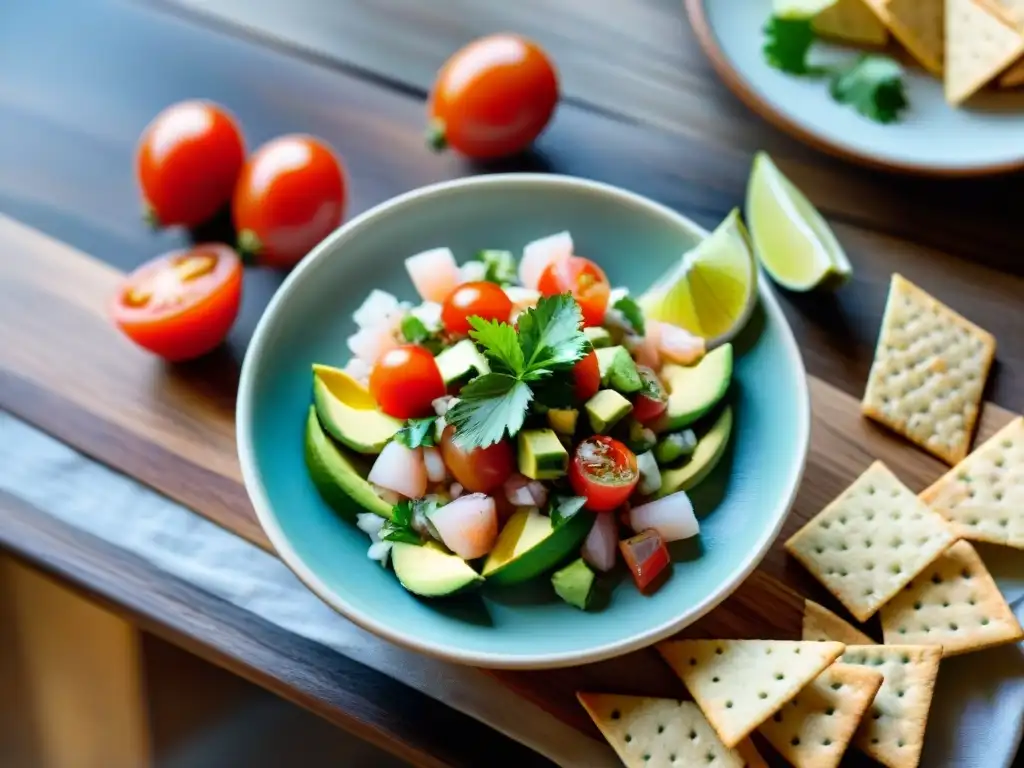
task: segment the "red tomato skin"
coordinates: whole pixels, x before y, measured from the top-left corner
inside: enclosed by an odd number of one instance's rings
[[[126,277],[110,305],[111,318],[123,333],[139,346],[170,362],[179,362],[199,357],[211,351],[222,343],[236,319],[241,304],[242,286],[242,263],[232,250],[220,244],[202,244],[191,249],[168,253],[143,264]],[[179,306],[169,307],[163,312],[151,306],[131,306],[127,299],[130,291],[142,285],[147,278],[172,267],[174,260],[196,254],[215,256],[217,265],[209,275],[198,278],[190,287],[193,295]]]
[[[538,289],[541,294],[547,296],[569,292],[580,306],[585,326],[600,326],[603,322],[610,295],[610,285],[604,272],[597,264],[583,257],[572,256],[567,259],[551,263],[543,272],[538,283]]]
[[[456,52],[441,68],[430,95],[428,110],[431,143],[437,146],[447,145],[467,156],[480,159],[490,159],[514,154],[528,147],[548,124],[558,100],[558,79],[553,65],[541,48],[531,41],[516,35],[500,34],[480,38]]]
[[[515,458],[510,442],[505,440],[487,447],[466,450],[458,446],[454,441],[455,427],[447,426],[443,434],[440,449],[446,466],[458,482],[469,492],[489,494],[502,486],[515,470]]]
[[[637,587],[639,591],[648,594],[653,591],[649,588],[659,580],[670,564],[670,556],[667,548],[656,532],[648,530],[638,535],[620,542],[620,550]],[[634,556],[634,547],[638,540],[653,537],[658,537],[658,545],[654,552],[642,562],[637,562]]]
[[[647,425],[656,421],[668,409],[668,394],[664,387],[653,370],[645,366],[638,366],[638,371],[647,385],[658,387],[661,397],[652,397],[643,390],[634,398],[632,416],[642,424]]]
[[[342,223],[345,210],[347,185],[343,165],[330,147],[314,137],[296,134],[278,137],[258,148],[245,164],[234,191],[232,209],[234,225],[238,233],[240,250],[253,256],[258,263],[277,268],[290,268]]]
[[[573,368],[574,396],[579,402],[584,402],[596,395],[600,388],[600,372],[598,360],[595,350],[591,349],[587,355],[576,363]]]
[[[442,322],[447,332],[455,334],[468,334],[472,329],[468,318],[472,316],[478,316],[485,320],[508,322],[512,309],[512,302],[501,287],[493,283],[482,281],[465,283],[459,286],[446,298],[442,308]]]
[[[425,348],[410,344],[398,347],[383,354],[374,365],[370,377],[370,391],[382,411],[390,416],[401,419],[424,417],[433,414],[432,401],[446,394],[444,383],[434,357]]]
[[[140,138],[136,153],[136,173],[148,215],[157,225],[194,227],[208,220],[230,199],[244,161],[245,149],[242,134],[233,116],[221,107],[212,103],[197,100],[177,103],[165,109],[148,124]]]
[[[576,495],[587,497],[586,508],[594,512],[611,512],[626,502],[638,484],[639,478],[635,454],[626,446],[618,440],[602,435],[596,435],[582,442],[577,448],[569,464],[569,481]],[[581,447],[589,442],[597,442],[603,444],[614,460],[617,467],[631,472],[632,478],[626,482],[612,483],[604,483],[590,476],[580,457]]]

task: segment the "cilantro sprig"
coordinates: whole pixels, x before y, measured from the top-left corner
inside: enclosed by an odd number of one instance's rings
[[[428,514],[436,507],[436,503],[419,500],[412,500],[404,499],[393,507],[392,519],[384,523],[380,531],[380,538],[385,541],[410,543],[411,544],[422,544],[422,538],[412,526],[414,514],[418,511]]]
[[[411,449],[434,446],[434,427],[437,417],[425,417],[409,419],[406,426],[398,430],[394,439],[403,445]]]
[[[422,345],[435,355],[442,349],[443,345],[439,335],[431,332],[423,322],[414,315],[409,314],[402,318],[400,325],[400,331],[405,340],[409,343]]]
[[[764,27],[765,41],[763,52],[770,65],[784,72],[797,75],[815,74],[817,70],[809,65],[808,57],[816,37],[810,18],[799,18],[771,16]]]
[[[500,441],[506,435],[513,436],[522,428],[531,402],[535,395],[534,388],[541,390],[554,373],[567,371],[584,356],[589,346],[582,330],[582,313],[576,301],[568,294],[540,298],[536,307],[523,312],[518,319],[518,329],[506,323],[470,317],[471,337],[479,346],[492,366],[492,372],[473,379],[459,392],[459,401],[445,416],[446,422],[455,426],[456,441],[465,448],[487,447]]]
[[[515,258],[511,252],[503,250],[482,250],[477,255],[477,259],[485,265],[485,280],[500,285],[507,285],[515,282],[517,278],[517,271]]]
[[[620,298],[613,305],[613,309],[619,311],[637,334],[643,336],[645,333],[645,324],[644,315],[638,303],[631,297],[627,295]]]

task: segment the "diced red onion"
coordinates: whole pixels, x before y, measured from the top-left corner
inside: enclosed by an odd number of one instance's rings
[[[396,441],[391,441],[386,445],[372,466],[367,479],[372,483],[410,498],[417,499],[425,495],[427,484],[427,475],[421,448],[411,449]]]
[[[618,527],[613,513],[599,513],[590,531],[583,544],[581,554],[584,560],[590,565],[599,571],[606,572],[614,567],[618,551]],[[581,510],[576,514],[591,514],[585,510]]]
[[[630,527],[638,533],[650,529],[657,531],[666,542],[685,539],[699,534],[699,525],[691,501],[684,491],[677,492],[632,508],[629,514]]]

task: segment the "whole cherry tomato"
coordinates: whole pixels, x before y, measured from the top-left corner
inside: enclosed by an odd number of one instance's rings
[[[668,394],[664,385],[653,370],[646,366],[637,365],[637,367],[643,386],[634,399],[632,416],[642,424],[648,424],[654,422],[668,409]]]
[[[436,150],[448,146],[469,157],[485,159],[509,155],[523,150],[535,140],[549,122],[558,98],[558,79],[551,61],[536,44],[519,36],[500,34],[478,39],[455,53],[442,67],[430,95],[428,141]]]
[[[600,388],[600,370],[597,355],[592,348],[589,353],[575,364],[573,370],[574,396],[579,401],[584,402],[596,395]]]
[[[623,504],[633,492],[639,480],[636,456],[629,448],[619,441],[607,436],[595,435],[581,442],[577,447],[569,466],[569,481],[577,495],[587,497],[586,508],[596,512],[609,512]]]
[[[544,295],[553,295],[569,292],[580,305],[586,327],[602,325],[610,296],[610,285],[604,272],[597,264],[583,257],[573,256],[551,263],[542,274],[537,289]]]
[[[110,309],[112,320],[136,344],[172,362],[187,360],[209,352],[224,340],[238,314],[242,287],[242,264],[237,255],[228,247],[218,244],[203,244],[188,250],[175,251],[156,258],[140,266],[127,277],[115,296]]]
[[[490,493],[501,486],[511,475],[515,468],[515,459],[511,445],[507,439],[484,448],[463,449],[454,440],[455,430],[453,426],[447,426],[443,433],[440,448],[445,464],[454,477],[469,492]]]
[[[233,203],[233,221],[238,234],[239,251],[262,264],[286,269],[294,265],[342,222],[346,201],[346,181],[341,163],[329,147],[313,137],[302,135],[286,135],[262,145],[246,162],[234,192]]]
[[[512,309],[512,303],[502,288],[494,283],[482,281],[465,283],[456,288],[445,300],[442,309],[442,321],[445,328],[449,333],[462,334],[468,333],[472,328],[469,322],[469,317],[478,316],[485,320],[508,322]]]
[[[370,391],[382,411],[395,418],[406,419],[426,416],[433,413],[432,401],[446,394],[444,382],[433,355],[423,347],[412,345],[403,345],[387,352],[378,359],[370,374]]]
[[[151,121],[141,136],[136,155],[136,169],[148,220],[156,226],[180,225],[192,228],[208,220],[230,199],[243,164],[245,151],[243,137],[233,117],[220,106],[204,101],[186,101],[168,107]]]

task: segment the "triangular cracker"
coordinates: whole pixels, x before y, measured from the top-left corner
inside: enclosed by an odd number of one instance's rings
[[[931,507],[948,520],[954,533],[961,538],[991,542],[1024,549],[1024,417],[1018,417],[919,495]]]
[[[915,768],[919,765],[926,725],[941,657],[941,649],[935,646],[872,646],[849,646],[840,661],[844,664],[863,665],[882,673],[884,679],[872,706],[864,718],[853,739],[853,745],[888,768]]]
[[[888,42],[888,29],[863,0],[837,0],[831,6],[818,13],[813,20],[813,28],[819,35],[858,45],[881,46]]]
[[[962,103],[991,81],[1024,54],[1024,36],[1019,29],[1005,19],[1003,13],[984,0],[946,0],[946,64],[945,89],[947,101],[954,106]]]
[[[954,464],[968,453],[981,404],[984,386],[995,354],[995,340],[991,334],[965,319],[898,274],[893,274],[875,355],[862,404],[863,413],[907,438],[950,464]]]
[[[924,68],[937,76],[942,77],[945,45],[944,0],[888,0],[885,6],[888,18],[887,23],[893,34]]]
[[[837,615],[815,602],[805,599],[802,629],[802,641],[832,641],[841,642],[848,645],[863,645],[875,643],[873,639],[853,626]]]
[[[1024,638],[1024,631],[978,554],[967,541],[959,541],[932,564],[880,611],[885,643],[940,645],[945,657],[1018,641]]]
[[[871,704],[882,683],[882,674],[866,667],[835,663],[824,671],[792,700],[760,726],[759,731],[785,759],[796,768],[837,768],[865,712]]]
[[[734,746],[787,702],[829,665],[843,652],[844,645],[840,643],[752,640],[683,640],[660,643],[656,648],[682,680],[726,746]]]
[[[576,696],[627,768],[677,768],[681,766],[713,765],[722,768],[745,768],[746,760],[735,750],[725,748],[695,703],[667,699],[580,692]]]
[[[1024,59],[1022,59],[1005,71],[998,81],[999,86],[1003,88],[1016,88],[1024,84]]]
[[[838,497],[785,543],[785,548],[795,557],[860,621],[865,621],[953,543],[954,537],[942,517],[927,507],[881,462],[876,461]]]

